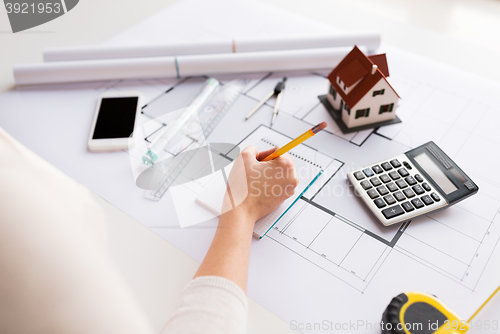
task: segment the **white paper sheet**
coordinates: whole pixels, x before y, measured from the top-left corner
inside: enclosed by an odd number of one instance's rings
[[[380,45],[380,34],[372,32],[358,33],[349,33],[322,35],[274,36],[251,38],[190,42],[171,43],[171,44],[113,46],[106,45],[67,47],[61,47],[45,49],[43,54],[45,62],[109,59],[176,56],[250,52],[325,48],[364,46],[370,51],[376,50]]]
[[[500,104],[499,84],[384,45],[382,51],[387,51],[391,76],[389,80],[403,98],[398,112],[404,123],[380,129],[361,140],[358,134],[343,136],[334,130],[322,132],[307,141],[309,146],[338,160],[339,168],[312,200],[298,204],[286,219],[266,237],[253,243],[250,265],[248,295],[288,322],[330,324],[343,326],[361,322],[350,332],[381,333],[378,326],[382,313],[392,297],[402,292],[416,290],[435,294],[458,314],[466,319],[500,283],[500,249],[498,245],[500,234],[500,184],[492,169],[500,163],[498,152],[500,115],[497,111]],[[0,95],[0,125],[29,148],[115,205],[197,260],[203,259],[214,232],[215,219],[189,229],[179,229],[172,199],[167,196],[158,204],[145,199],[143,191],[135,187],[128,156],[123,152],[111,154],[91,154],[86,151],[86,141],[98,95],[112,83],[87,83],[17,90]],[[432,139],[480,186],[478,194],[452,207],[414,220],[405,231],[381,226],[358,200],[350,195],[345,172],[398,154]],[[329,28],[295,16],[245,2],[222,1],[208,2],[189,0],[177,4],[112,39],[110,44],[151,43],[165,38],[165,31],[177,31],[169,37],[174,41],[182,39],[199,40],[211,37],[227,37],[229,31],[236,36],[261,36],[272,31],[295,33],[305,31],[309,33],[323,32]],[[269,124],[272,107],[267,104],[246,123],[243,116],[256,104],[256,99],[245,92],[208,139],[213,142],[237,142],[261,124]],[[157,111],[155,101],[189,101],[203,79],[175,82],[172,90],[150,101],[146,109]],[[309,119],[284,112],[279,114],[274,129],[291,137],[310,128]],[[308,115],[331,122],[324,111],[315,107]],[[190,15],[199,25],[185,24],[181,19]],[[227,8],[232,15],[214,9]],[[267,74],[252,74],[264,78]],[[308,217],[315,217],[311,225]],[[327,88],[316,93],[324,94]]]
[[[271,71],[327,69],[337,65],[352,48],[348,47],[340,47],[338,48],[324,48],[295,50],[213,54],[201,55],[185,55],[172,57],[129,58],[115,59],[67,61],[58,62],[23,64],[15,64],[14,69],[14,78],[17,85],[30,85],[60,83],[131,79],[170,78],[176,78],[208,74],[244,73],[253,72]],[[360,48],[366,52],[365,47]]]
[[[331,157],[326,156],[307,146],[302,144],[288,152],[294,161],[297,174],[299,178],[299,183],[295,189],[294,195],[290,197],[275,210],[271,213],[256,222],[254,228],[254,236],[261,239],[268,231],[282,216],[309,188],[313,186],[323,172],[333,164],[335,160]],[[238,144],[242,149],[253,144],[260,151],[265,151],[274,147],[279,147],[283,146],[293,139],[277,132],[270,128],[264,126],[260,126],[240,143]],[[223,197],[227,187],[226,182],[222,179],[218,177],[218,182],[213,182],[196,198],[196,202],[214,211],[220,215],[221,213]],[[197,205],[192,202],[192,206]]]

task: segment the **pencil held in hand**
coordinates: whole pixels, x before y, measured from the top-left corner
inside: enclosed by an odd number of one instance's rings
[[[303,134],[296,138],[273,153],[261,160],[262,161],[268,161],[276,158],[280,156],[289,151],[306,140],[313,136],[317,133],[326,128],[327,124],[326,122],[323,122],[310,129]]]

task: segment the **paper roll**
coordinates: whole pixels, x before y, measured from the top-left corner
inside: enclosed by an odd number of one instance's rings
[[[241,73],[275,71],[313,70],[318,69],[333,69],[351,49],[349,46],[342,48],[330,48],[278,51],[221,54],[195,55],[172,57],[140,58],[126,59],[98,60],[28,64],[14,65],[14,77],[17,85],[27,85],[78,82],[127,79],[136,79],[157,78],[234,73]],[[366,48],[361,48],[362,52],[366,52]]]
[[[380,46],[380,34],[376,33],[342,33],[344,34],[332,35],[296,36],[252,38],[222,41],[188,42],[159,45],[131,46],[86,46],[51,48],[44,50],[44,62],[109,59],[159,57],[190,55],[272,51],[302,49],[344,47],[363,46],[369,51],[374,51]]]

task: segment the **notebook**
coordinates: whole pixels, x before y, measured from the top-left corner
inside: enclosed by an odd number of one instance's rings
[[[254,236],[261,239],[307,191],[323,172],[323,166],[318,161],[318,152],[304,144],[300,144],[288,153],[293,157],[299,178],[299,183],[295,190],[295,194],[284,202],[275,210],[266,216],[257,221],[254,227]],[[226,180],[232,167],[232,164],[225,168],[224,173],[220,172],[207,184],[205,190],[197,196],[196,203],[215,214],[220,215],[224,196],[227,188]],[[238,146],[242,149],[250,145],[256,146],[259,151],[264,151],[277,146],[282,146],[293,139],[265,126],[261,126],[243,140]]]

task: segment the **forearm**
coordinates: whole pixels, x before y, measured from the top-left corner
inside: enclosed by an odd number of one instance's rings
[[[239,206],[234,209],[227,212],[221,215],[216,233],[206,256],[194,277],[207,276],[218,276],[226,278],[234,282],[245,291],[247,283],[248,267],[253,228],[255,221],[251,214],[243,206]]]

